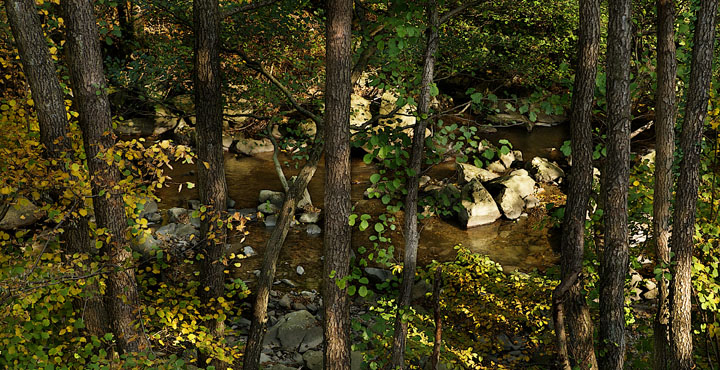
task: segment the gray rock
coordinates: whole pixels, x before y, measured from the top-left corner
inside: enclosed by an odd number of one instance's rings
[[[174,236],[175,235],[175,231],[177,227],[177,224],[173,223],[169,223],[157,229],[156,234],[158,237],[165,238],[169,238]]]
[[[270,190],[261,190],[259,194],[259,203],[264,203],[269,202],[273,204],[278,208],[282,207],[282,205],[285,199],[285,195],[283,192],[279,192]]]
[[[272,203],[266,202],[267,203],[263,203],[258,206],[258,211],[262,212],[264,214],[273,214],[277,213],[279,209],[276,205]]]
[[[303,353],[309,350],[316,349],[322,344],[323,340],[323,331],[322,327],[318,326],[310,327],[306,332],[302,342],[300,345],[298,352]]]
[[[504,188],[498,194],[495,198],[495,200],[506,217],[511,220],[517,219],[521,214],[525,206],[525,202],[513,189],[509,188]]]
[[[464,184],[476,179],[482,182],[486,182],[494,179],[499,177],[499,175],[493,172],[465,163],[456,163],[456,167],[458,172],[458,183]]]
[[[255,220],[257,219],[257,215],[258,211],[257,208],[245,208],[234,211],[237,212],[242,217],[244,217],[254,221]]]
[[[267,138],[259,139],[255,139],[241,137],[237,139],[229,149],[230,152],[238,153],[249,156],[267,152],[272,152],[274,149],[271,141]]]
[[[262,365],[267,363],[273,360],[271,358],[268,354],[264,353],[261,353],[260,358],[260,364]]]
[[[412,301],[424,298],[426,294],[432,291],[432,287],[425,279],[421,279],[413,285],[411,296]]]
[[[431,179],[430,176],[424,175],[419,178],[419,188],[421,189],[423,188],[430,183]]]
[[[528,209],[532,209],[538,206],[540,203],[539,199],[535,196],[534,195],[530,195],[525,198],[525,208]]]
[[[318,327],[318,323],[314,316],[309,312],[304,310],[289,313],[280,320],[276,326],[278,327],[277,335],[283,349],[291,351],[297,351],[303,342],[306,335],[312,327]]]
[[[181,224],[176,227],[175,232],[175,236],[179,238],[182,238],[189,237],[190,234],[197,236],[199,235],[199,231],[192,225],[185,224]]]
[[[0,230],[11,230],[26,227],[33,224],[38,221],[43,213],[40,209],[26,198],[22,197],[18,197],[13,205],[9,207],[5,215],[0,222]]]
[[[565,175],[563,170],[556,164],[551,162],[544,158],[536,157],[532,159],[529,165],[530,171],[538,182],[552,182],[561,178]]]
[[[322,351],[308,351],[303,354],[303,358],[306,367],[310,370],[322,370],[324,362],[324,356]]]
[[[499,160],[498,160],[491,163],[487,166],[487,169],[493,172],[500,173],[504,173],[506,169],[506,168],[503,163]]]
[[[321,229],[318,225],[312,224],[311,224],[307,226],[306,231],[308,235],[318,235],[322,233]]]
[[[139,215],[140,217],[144,217],[149,214],[158,212],[158,205],[156,201],[151,198],[147,197],[143,197],[145,198],[140,199],[137,208],[143,207],[141,211],[140,209]]]
[[[513,150],[512,152],[515,159],[515,161],[523,162],[523,155],[521,151],[519,150]]]
[[[187,201],[188,205],[188,208],[194,210],[199,210],[201,205],[201,202],[198,200],[189,200]]]
[[[301,266],[297,266],[296,269],[296,273],[301,276],[305,273],[305,269]]]
[[[479,181],[474,180],[463,187],[462,194],[461,209],[458,214],[459,219],[466,228],[482,225],[489,224],[502,217],[495,202],[490,194],[482,185]]]
[[[243,252],[246,257],[250,257],[256,255],[256,253],[254,249],[250,246],[246,246],[243,248]]]
[[[148,232],[142,232],[142,234],[134,238],[131,244],[132,249],[137,252],[145,256],[152,255],[153,252],[158,250],[162,243],[162,242],[156,239],[153,235]]]
[[[273,214],[266,217],[265,218],[264,223],[266,227],[275,227],[277,223],[277,215]]]
[[[201,226],[201,222],[202,222],[199,216],[193,217],[193,215],[191,213],[189,218],[190,224],[191,225],[194,227],[199,229]]]
[[[226,201],[226,204],[227,208],[232,208],[236,205],[236,201],[228,197]]]
[[[391,279],[393,275],[391,271],[372,267],[367,267],[363,270],[370,280],[376,283],[382,283]]]
[[[184,208],[176,207],[172,208],[170,208],[167,212],[169,222],[178,223],[187,223],[188,221],[188,210]]]
[[[296,287],[296,284],[292,281],[288,279],[281,279],[280,282],[288,286],[293,288]]]
[[[320,218],[320,212],[306,212],[302,214],[301,214],[298,220],[302,223],[307,223],[314,224],[318,222]]]
[[[503,164],[506,168],[510,168],[514,162],[515,160],[515,156],[513,152],[514,151],[509,151],[509,152],[505,154],[500,154],[499,152],[499,159]]]
[[[162,215],[158,212],[154,212],[152,213],[147,214],[144,216],[148,221],[150,223],[155,223],[153,224],[160,223],[164,220],[163,219]]]
[[[279,306],[285,308],[285,309],[289,309],[292,307],[292,303],[288,294],[285,294],[278,302]]]
[[[500,187],[510,188],[516,192],[520,197],[524,198],[533,193],[535,188],[535,181],[531,178],[526,170],[520,169],[513,171],[507,175],[494,180],[488,183],[488,186],[492,188],[502,188]]]

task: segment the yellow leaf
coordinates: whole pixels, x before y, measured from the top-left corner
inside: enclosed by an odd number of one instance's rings
[[[79,214],[83,217],[87,216],[88,213],[86,209],[80,209],[79,212]]]
[[[208,162],[203,162],[203,166],[204,165],[206,169],[209,169],[210,165]]]
[[[636,180],[636,181],[633,182],[633,186],[639,186],[640,184],[640,182]]]

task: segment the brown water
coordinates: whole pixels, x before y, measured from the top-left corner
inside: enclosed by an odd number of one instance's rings
[[[514,221],[500,220],[492,224],[465,230],[454,223],[434,218],[423,222],[418,257],[421,266],[433,260],[448,261],[455,257],[455,246],[461,244],[475,252],[488,255],[507,270],[529,271],[535,269],[544,270],[557,262],[558,257],[552,247],[555,243],[547,228],[539,227],[538,222],[525,219]],[[257,207],[259,190],[267,189],[281,191],[282,187],[275,172],[270,152],[253,157],[239,158],[227,153],[225,159],[225,169],[230,198],[236,201],[235,209]],[[277,275],[278,279],[288,278],[304,289],[318,288],[322,269],[322,236],[308,236],[303,225],[291,229],[280,256]],[[540,127],[529,134],[523,129],[508,131],[502,136],[508,139],[528,157],[547,154],[547,147],[559,147],[566,136],[562,129]],[[235,274],[247,280],[254,280],[253,270],[259,269],[266,243],[272,231],[260,222],[253,222],[248,225],[249,234],[244,240],[232,235],[229,240],[235,252],[248,245],[254,248],[258,255],[246,259]],[[368,179],[376,170],[374,166],[366,164],[354,157],[351,161],[352,169],[352,187],[351,198],[358,212],[378,215],[386,210],[378,200],[363,200],[363,193],[370,184]],[[187,207],[187,199],[198,199],[197,189],[184,189],[180,192],[174,186],[160,190],[160,208]],[[323,183],[325,168],[322,161],[308,188],[314,205],[323,208]],[[170,174],[174,182],[195,182],[195,165],[177,165]],[[430,173],[432,177],[440,179],[451,176],[454,172],[454,162],[446,162],[434,167]],[[368,239],[369,231],[361,232],[354,230],[352,247],[370,246]],[[403,242],[401,233],[397,231],[389,234],[396,248],[396,256],[401,255]],[[288,178],[300,170],[290,166],[285,168]],[[294,271],[299,264],[307,272],[299,277]],[[402,212],[397,215],[398,231],[402,223]]]

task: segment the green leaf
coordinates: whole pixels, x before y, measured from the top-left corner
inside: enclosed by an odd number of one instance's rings
[[[358,293],[361,297],[365,297],[368,293],[367,287],[365,286],[360,286]]]
[[[375,231],[379,233],[384,231],[385,229],[384,225],[381,223],[376,223],[374,227]]]
[[[377,173],[374,174],[370,176],[370,180],[372,184],[376,184],[381,179],[381,175]]]
[[[439,90],[436,84],[434,83],[430,85],[430,95],[433,97],[437,96],[439,94]]]

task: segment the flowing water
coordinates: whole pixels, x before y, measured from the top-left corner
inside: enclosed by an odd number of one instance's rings
[[[528,271],[534,269],[544,270],[557,262],[558,257],[552,247],[557,244],[549,229],[530,217],[517,221],[499,220],[492,224],[466,230],[454,223],[432,218],[423,222],[418,255],[419,264],[423,265],[433,260],[444,261],[452,260],[455,256],[455,246],[461,244],[475,252],[487,255],[508,270]],[[282,187],[274,168],[271,153],[265,153],[252,157],[239,158],[231,154],[225,155],[225,169],[230,199],[236,200],[235,209],[257,207],[259,190],[267,189],[281,191]],[[322,236],[309,236],[303,225],[291,229],[282,250],[278,264],[278,279],[288,278],[303,289],[318,289],[322,268]],[[559,147],[567,135],[565,129],[558,127],[549,128],[539,127],[529,133],[523,128],[514,128],[491,134],[487,138],[495,142],[500,138],[509,139],[514,147],[523,151],[526,160],[536,156],[547,156],[548,148]],[[252,271],[260,268],[263,253],[272,229],[266,227],[260,222],[253,222],[248,225],[249,234],[243,239],[238,236],[231,236],[229,240],[234,252],[241,251],[246,246],[252,246],[258,254],[244,260],[241,267],[233,274],[247,280],[255,280]],[[386,209],[378,200],[363,200],[363,193],[370,184],[368,179],[376,170],[374,166],[365,164],[358,158],[352,158],[352,186],[351,199],[357,211],[377,216]],[[160,208],[187,207],[187,200],[198,199],[197,188],[178,191],[175,186],[162,189],[158,195],[161,199]],[[308,188],[315,206],[323,208],[323,182],[325,171],[323,160]],[[169,173],[174,182],[195,182],[195,165],[178,165]],[[440,179],[454,175],[454,162],[446,162],[434,167],[430,173],[432,177]],[[355,228],[353,236],[353,247],[370,246],[368,239],[369,231],[359,232]],[[396,248],[396,255],[401,255],[403,242],[401,232],[389,234]],[[286,176],[293,176],[299,171],[293,167],[286,167]],[[295,271],[297,266],[302,266],[307,273],[299,277]]]

